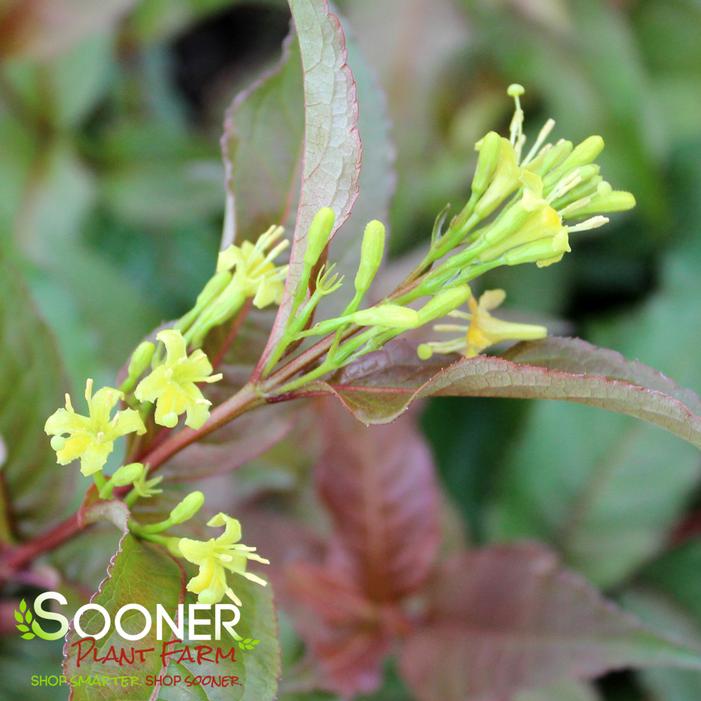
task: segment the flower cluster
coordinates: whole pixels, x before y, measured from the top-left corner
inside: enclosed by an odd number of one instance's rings
[[[280,391],[289,392],[382,346],[397,335],[425,325],[446,315],[470,322],[466,324],[440,324],[438,332],[460,332],[461,337],[453,341],[424,343],[417,349],[421,358],[428,358],[435,352],[475,356],[494,344],[506,340],[533,340],[548,334],[543,326],[511,323],[494,318],[490,313],[506,297],[501,290],[488,291],[476,302],[467,283],[496,267],[535,263],[539,268],[553,265],[571,250],[570,234],[602,226],[610,220],[603,214],[631,209],[636,201],[629,192],[615,190],[602,177],[595,161],[605,145],[601,136],[591,136],[576,146],[570,141],[547,142],[555,121],[548,120],[525,155],[524,114],[519,101],[524,91],[520,85],[509,86],[508,93],[516,101],[509,139],[491,131],[476,144],[478,158],[468,201],[444,230],[445,210],[437,219],[428,253],[404,284],[388,298],[363,310],[359,307],[380,265],[384,243],[384,228],[380,222],[370,222],[363,237],[360,266],[355,281],[356,294],[341,315],[306,328],[321,297],[339,288],[341,279],[326,285],[330,269],[322,266],[314,293],[306,297],[310,274],[326,248],[334,223],[332,210],[320,209],[308,232],[303,274],[296,289],[293,308],[282,338],[267,361],[267,374],[293,343],[307,337],[336,336],[325,357],[315,369],[288,382]],[[410,306],[423,298],[428,300],[418,307]],[[458,310],[467,301],[469,313]]]
[[[232,245],[219,253],[216,273],[207,283],[198,297],[194,308],[175,325],[183,333],[189,345],[196,348],[200,347],[211,330],[236,316],[248,300],[259,309],[280,303],[284,290],[284,281],[287,275],[288,265],[278,266],[274,262],[289,245],[289,241],[283,238],[284,230],[279,226],[271,226],[254,244],[245,240],[240,246]]]
[[[504,290],[489,290],[475,300],[469,283],[496,267],[533,263],[542,268],[558,262],[571,249],[570,235],[608,223],[607,213],[630,209],[636,203],[631,193],[615,190],[601,176],[596,160],[605,145],[600,136],[591,136],[576,146],[569,141],[547,142],[555,122],[548,120],[525,155],[521,85],[511,85],[507,91],[516,104],[508,139],[490,131],[475,145],[479,155],[466,204],[445,226],[447,209],[437,218],[428,252],[419,265],[392,294],[379,301],[365,302],[383,260],[386,234],[383,223],[370,220],[363,233],[360,260],[353,282],[353,295],[338,316],[313,322],[321,300],[342,288],[345,279],[324,256],[336,225],[334,210],[322,207],[312,220],[295,284],[288,290],[290,307],[266,353],[245,388],[257,403],[296,390],[385,345],[390,339],[448,317],[454,322],[435,325],[436,332],[458,334],[453,340],[420,343],[417,353],[424,360],[436,353],[460,353],[470,358],[503,341],[539,339],[547,335],[546,327],[500,320],[491,314],[505,300]],[[204,395],[201,386],[221,380],[202,347],[213,329],[233,320],[233,333],[251,304],[260,309],[282,302],[288,267],[275,262],[288,245],[280,226],[272,226],[255,241],[230,246],[219,254],[217,268],[188,313],[156,336],[156,342],[144,341],[134,350],[120,388],[105,387],[93,394],[92,379],[86,382],[87,415],[77,414],[69,398],[45,423],[60,465],[79,460],[82,474],[93,476],[100,499],[111,499],[115,489],[129,488],[124,500],[127,505],[159,493],[160,478],[149,477],[148,452],[138,449],[141,443],[152,449],[151,436],[140,438],[156,425],[172,429],[181,421],[191,429],[201,429],[209,418],[211,403]],[[243,545],[240,521],[220,512],[206,524],[224,532],[205,541],[165,534],[195,516],[205,503],[202,492],[191,492],[161,522],[142,524],[132,518],[128,524],[133,535],[165,546],[173,553],[199,568],[186,587],[200,603],[213,604],[227,597],[241,606],[230,580],[234,574],[264,586],[266,581],[247,570],[250,562],[270,564],[251,547]],[[128,436],[127,460],[108,477],[102,474],[117,439]],[[278,363],[311,337],[318,339],[313,349],[307,345],[276,375]]]
[[[130,434],[143,435],[146,431],[144,419],[148,412],[148,403],[155,403],[156,409],[154,419],[157,424],[168,427],[175,426],[180,415],[186,414],[186,424],[194,428],[201,426],[207,419],[211,402],[204,398],[197,384],[216,382],[222,374],[212,375],[212,366],[202,351],[197,350],[188,356],[183,336],[176,330],[163,330],[156,337],[165,346],[166,359],[156,363],[148,375],[137,384],[132,397],[142,403],[138,409],[124,408],[112,413],[119,402],[126,399],[124,389],[135,384],[134,374],[143,372],[144,357],[156,358],[153,344],[146,342],[137,348],[129,365],[128,375],[120,390],[106,386],[93,395],[93,380],[87,379],[85,394],[88,410],[87,415],[78,414],[73,407],[70,396],[66,395],[65,406],[52,414],[45,423],[45,432],[52,437],[51,444],[56,452],[59,464],[65,465],[77,459],[81,460],[81,472],[87,476],[100,472],[105,465],[117,439]]]

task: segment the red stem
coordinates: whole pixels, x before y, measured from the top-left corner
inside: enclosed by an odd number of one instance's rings
[[[86,527],[78,511],[43,535],[11,550],[2,561],[0,572],[0,579],[11,573],[22,568],[38,556],[60,545],[73,537]]]

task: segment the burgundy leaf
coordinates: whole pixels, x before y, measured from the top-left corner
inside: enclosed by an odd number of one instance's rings
[[[533,544],[495,547],[456,557],[443,565],[430,588],[431,614],[427,624],[408,639],[401,655],[401,672],[420,701],[508,701],[517,691],[536,688],[566,677],[583,679],[597,676],[607,671],[630,666],[674,666],[701,669],[701,652],[660,636],[606,600],[581,577],[560,567],[555,557],[542,548]]]
[[[347,52],[344,33],[337,16],[330,11],[327,0],[289,0],[298,38],[303,70],[305,129],[302,164],[302,181],[290,256],[290,268],[286,283],[286,293],[280,308],[265,352],[258,367],[263,367],[268,354],[278,341],[290,312],[291,297],[300,275],[307,231],[314,215],[321,207],[331,207],[336,213],[335,232],[348,219],[352,207],[357,197],[362,149],[358,127],[358,106],[355,80],[347,62]]]
[[[278,404],[263,407],[253,412],[244,415],[232,423],[224,426],[197,443],[191,445],[171,459],[164,468],[163,474],[168,480],[183,481],[191,481],[232,471],[258,457],[287,436],[295,424],[295,415],[289,406]]]
[[[459,360],[441,367],[439,359],[423,363],[414,357],[409,346],[400,344],[366,358],[348,368],[339,379],[328,383],[318,383],[307,389],[309,393],[333,394],[364,423],[384,423],[394,420],[415,399],[430,396],[478,396],[567,400],[633,416],[663,428],[701,448],[701,401],[692,391],[681,388],[662,374],[638,362],[627,361],[617,352],[598,348],[579,339],[551,338],[542,341],[520,344],[503,357],[482,356]]]
[[[368,428],[326,402],[322,411],[325,442],[323,453],[316,472],[317,485],[322,499],[332,515],[336,535],[352,558],[361,588],[370,599],[377,601],[394,601],[417,590],[424,582],[434,561],[440,540],[438,493],[431,455],[415,424],[413,416],[407,415],[390,425]]]
[[[286,598],[293,603],[290,611],[298,629],[319,666],[321,685],[336,693],[347,696],[374,691],[381,683],[383,659],[389,649],[390,639],[384,629],[381,609],[367,599],[351,580],[344,575],[341,570],[321,565],[314,565],[299,562],[287,567],[284,589]]]

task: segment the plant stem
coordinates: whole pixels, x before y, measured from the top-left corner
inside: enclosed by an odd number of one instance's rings
[[[143,457],[142,462],[149,467],[149,475],[157,469],[172,456],[194,442],[223,426],[254,407],[263,404],[265,400],[255,389],[252,385],[247,384],[233,396],[213,410],[207,422],[200,428],[196,430],[185,428],[170,436]]]
[[[78,511],[68,518],[43,535],[13,549],[0,562],[0,579],[7,577],[11,573],[20,569],[40,555],[68,541],[89,525],[83,522]]]

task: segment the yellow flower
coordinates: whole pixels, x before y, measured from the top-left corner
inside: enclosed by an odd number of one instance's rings
[[[245,298],[253,297],[253,305],[261,309],[273,303],[280,304],[284,290],[284,282],[287,272],[287,266],[277,267],[273,262],[278,255],[288,247],[289,241],[285,240],[279,241],[283,234],[283,228],[279,227],[272,227],[258,238],[255,244],[245,240],[240,246],[232,245],[219,254],[217,272],[233,270],[233,278],[229,286],[241,292]]]
[[[44,431],[52,437],[51,444],[57,454],[58,464],[65,465],[80,457],[81,471],[86,477],[101,470],[113,448],[114,441],[121,436],[134,432],[142,435],[146,429],[138,413],[131,409],[119,411],[110,419],[111,412],[124,395],[119,390],[108,387],[102,388],[93,396],[93,382],[90,378],[86,382],[85,396],[88,407],[88,416],[83,416],[74,411],[69,394],[65,395],[65,408],[60,408],[47,419]]]
[[[196,350],[189,356],[187,355],[186,342],[181,333],[173,329],[166,329],[158,333],[157,339],[165,345],[167,359],[138,384],[134,393],[139,401],[156,402],[155,420],[157,424],[172,428],[177,424],[179,416],[186,412],[186,425],[194,429],[201,427],[208,418],[211,402],[204,398],[196,383],[212,383],[222,379],[222,374],[211,375],[212,369],[211,363],[202,350]]]
[[[187,590],[198,595],[198,603],[213,604],[218,602],[226,595],[239,606],[243,604],[228,584],[227,573],[238,574],[255,583],[266,586],[265,580],[247,571],[247,564],[249,560],[269,565],[269,561],[256,554],[256,549],[239,543],[242,535],[240,521],[220,512],[206,524],[211,527],[224,527],[224,532],[218,537],[203,541],[181,538],[178,544],[178,548],[183,557],[190,562],[199,566],[199,573],[188,582]]]
[[[543,326],[509,322],[494,317],[489,313],[502,304],[506,296],[502,289],[488,290],[481,295],[477,303],[472,296],[468,300],[470,313],[454,311],[449,316],[470,321],[469,325],[450,324],[434,326],[435,330],[441,332],[459,332],[464,335],[454,341],[425,343],[419,346],[418,353],[422,359],[429,359],[434,353],[461,353],[467,357],[474,357],[492,345],[505,341],[536,340],[547,336],[547,329]]]

